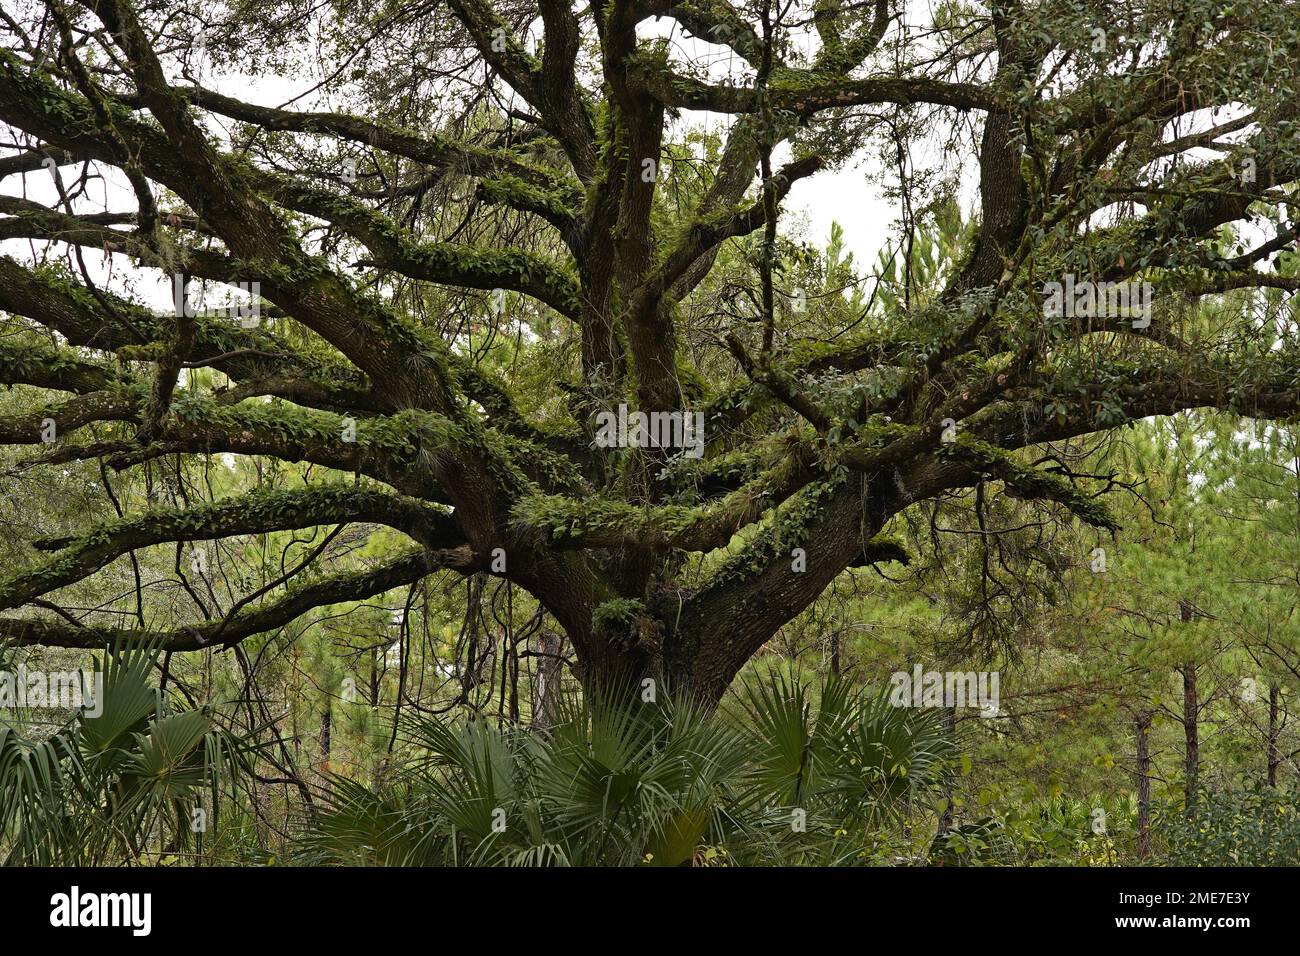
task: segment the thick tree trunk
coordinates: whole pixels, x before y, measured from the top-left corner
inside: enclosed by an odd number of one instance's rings
[[[864,514],[863,497],[856,489],[843,488],[830,497],[819,516],[801,536],[772,547],[770,560],[759,569],[737,569],[737,581],[715,584],[705,601],[697,593],[681,612],[673,595],[665,595],[656,615],[671,627],[664,655],[664,666],[672,685],[689,687],[693,696],[707,705],[716,705],[746,662],[790,620],[820,595],[828,584],[862,552],[865,542],[878,533],[883,519],[877,514]],[[791,552],[796,546],[804,551],[797,566]]]
[[[787,623],[810,606],[839,575],[848,569],[908,557],[898,545],[875,539],[888,519],[911,502],[969,482],[969,468],[959,457],[883,469],[867,477],[815,482],[802,489],[801,497],[696,588],[685,587],[671,578],[655,580],[663,563],[626,561],[621,573],[600,578],[586,564],[562,553],[531,554],[522,583],[534,594],[545,595],[545,605],[561,626],[576,653],[575,675],[587,692],[597,686],[616,687],[620,694],[640,694],[647,678],[655,681],[660,692],[688,695],[704,707],[716,707],[741,669]],[[610,579],[619,586],[611,593]]]
[[[842,571],[877,561],[898,559],[902,550],[872,541],[888,518],[911,500],[927,497],[961,483],[965,472],[960,462],[940,461],[901,473],[894,472],[823,487],[821,496],[799,505],[803,512],[749,546],[746,561],[722,566],[700,590],[692,591],[669,583],[652,584],[644,598],[645,612],[608,632],[564,624],[579,658],[578,676],[585,690],[598,683],[638,690],[646,678],[664,681],[669,692],[688,694],[705,707],[716,706],[742,668],[783,626],[809,606]],[[569,578],[569,591],[576,596],[585,593]]]

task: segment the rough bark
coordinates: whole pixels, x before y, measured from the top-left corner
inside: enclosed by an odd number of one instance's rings
[[[559,719],[560,683],[563,670],[563,637],[551,631],[543,630],[537,635],[535,651],[537,663],[532,684],[533,693],[531,726],[534,731],[544,733]]]
[[[1152,725],[1152,712],[1142,711],[1135,715],[1134,723],[1136,746],[1136,769],[1135,774],[1137,789],[1137,839],[1136,850],[1139,859],[1148,859],[1152,852],[1151,815],[1151,760],[1149,746],[1149,736]]]
[[[1271,684],[1269,690],[1269,710],[1266,759],[1267,763],[1266,781],[1268,786],[1274,789],[1277,785],[1277,771],[1282,761],[1279,745],[1281,730],[1281,724],[1279,719],[1280,689],[1276,684]]]
[[[1182,722],[1184,733],[1184,807],[1187,815],[1192,816],[1195,812],[1199,791],[1200,758],[1199,735],[1198,669],[1194,664],[1187,664],[1181,670],[1183,689],[1183,705]]]
[[[295,492],[269,512],[253,500],[129,518],[93,539],[60,542],[51,560],[0,580],[0,636],[74,648],[156,637],[169,651],[237,643],[332,601],[359,600],[437,572],[500,575],[536,597],[573,648],[584,684],[656,677],[714,704],[747,660],[845,571],[908,557],[884,536],[893,517],[916,502],[989,481],[1104,529],[1115,525],[1089,489],[1038,465],[1020,449],[1203,405],[1280,418],[1300,410],[1294,355],[1227,355],[1188,347],[1177,330],[1073,319],[1049,336],[1021,322],[1043,279],[1077,267],[1111,282],[1155,275],[1190,298],[1254,287],[1296,292],[1300,281],[1260,270],[1283,237],[1189,275],[1185,264],[1208,262],[1220,229],[1300,178],[1300,161],[1276,141],[1300,107],[1276,71],[1249,92],[1230,69],[1204,77],[1174,22],[1152,65],[1108,89],[1034,84],[1041,64],[1070,50],[1048,30],[1022,29],[1014,4],[995,3],[981,25],[994,40],[995,70],[972,81],[965,60],[911,60],[923,48],[900,4],[879,0],[815,22],[821,50],[810,68],[786,62],[737,5],[614,0],[589,16],[543,0],[541,57],[530,54],[487,0],[455,0],[427,15],[454,18],[496,95],[504,83],[524,102],[529,150],[516,149],[516,115],[496,116],[503,139],[490,146],[349,113],[262,107],[172,79],[174,63],[154,45],[154,11],[120,0],[89,0],[87,25],[116,49],[100,76],[0,48],[0,120],[36,148],[0,160],[0,177],[87,163],[129,174],[139,209],[85,214],[0,196],[0,238],[48,242],[214,283],[258,280],[263,305],[295,333],[156,315],[139,304],[0,256],[0,308],[83,350],[0,346],[0,382],[69,393],[48,405],[0,420],[0,442],[34,447],[33,466],[98,459],[125,471],[171,454],[234,453],[332,467],[375,484],[331,501]],[[683,301],[702,292],[724,245],[764,229],[770,240],[791,184],[828,166],[828,157],[804,147],[866,105],[880,109],[867,125],[946,123],[975,130],[981,213],[934,304],[892,317],[867,336],[830,336],[809,354],[774,314],[773,269],[764,282],[768,318],[760,342],[744,324],[722,330],[726,344],[693,369],[683,343]],[[295,589],[229,621],[154,634],[42,615],[31,602],[93,575],[133,549],[346,521],[379,522],[411,538],[422,553]],[[543,401],[517,402],[501,375],[373,289],[444,288],[462,306],[479,290],[511,291],[550,320],[575,325],[573,375]],[[473,247],[437,231],[423,206],[340,184],[327,163],[295,177],[208,137],[214,115],[330,153],[365,147],[411,177],[390,183],[392,195],[416,195],[449,174],[475,181],[471,216],[501,208],[527,224],[527,243]],[[1241,183],[1228,157],[1205,165],[1189,183],[1175,164],[1153,184],[1137,171],[1172,153],[1148,131],[1217,104],[1216,97],[1269,116],[1244,146],[1261,158],[1255,182]],[[643,412],[704,412],[710,452],[697,473],[661,449],[593,449],[591,416],[622,401]],[[728,46],[762,75],[730,86],[691,78],[637,31],[650,16],[672,16],[689,34]],[[696,192],[671,187],[670,119],[701,108],[731,116],[719,158]],[[1067,364],[1101,333],[1135,347],[1081,380]],[[183,367],[215,368],[232,380],[220,394],[194,395],[178,385]],[[1110,228],[1092,228],[1098,210],[1152,190],[1146,212]],[[323,229],[360,247],[364,259],[347,262],[311,237]],[[753,172],[783,142],[797,155],[762,184]],[[1253,9],[1258,34],[1285,34],[1281,11]],[[1188,759],[1190,807],[1197,768],[1193,672]],[[520,407],[568,407],[566,419],[529,420]],[[1240,40],[1227,18],[1216,33],[1228,59]],[[175,194],[178,211],[158,214],[150,190]],[[686,578],[682,569],[702,556],[715,558],[707,576]],[[260,413],[249,399],[275,397],[280,418]],[[747,462],[733,473],[707,470],[734,455]],[[945,419],[959,423],[957,443],[943,442]],[[47,420],[58,426],[58,443],[41,438]],[[355,441],[338,437],[345,420],[356,425]],[[587,87],[586,50],[599,76]]]

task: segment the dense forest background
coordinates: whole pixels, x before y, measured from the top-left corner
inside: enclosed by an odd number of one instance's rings
[[[0,673],[102,671],[102,714],[51,705],[0,707],[0,857],[12,864],[1294,865],[1300,862],[1300,352],[1294,179],[1300,174],[1300,17],[1293,5],[1186,2],[513,2],[4,2],[0,39]],[[891,219],[883,247],[865,261],[800,216],[793,185],[825,168],[869,176],[887,202],[832,215]],[[704,457],[594,444],[592,415],[618,407],[704,414]],[[1042,284],[1067,275],[1155,285],[1151,320],[1044,312]],[[899,685],[933,673],[993,676],[993,701],[899,700]]]

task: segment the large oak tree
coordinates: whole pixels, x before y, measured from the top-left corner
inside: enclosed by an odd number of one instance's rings
[[[747,660],[845,570],[907,558],[886,525],[911,504],[984,482],[1105,529],[1114,526],[1092,477],[1075,474],[1049,444],[1197,406],[1281,419],[1300,410],[1300,343],[1289,320],[1300,154],[1300,11],[1293,2],[1018,0],[966,3],[607,0],[589,5],[539,0],[309,4],[52,0],[4,15],[0,28],[0,120],[11,129],[0,165],[0,239],[60,243],[78,268],[54,271],[15,251],[0,259],[0,309],[12,317],[0,342],[0,381],[63,394],[35,409],[0,419],[0,442],[29,446],[36,471],[94,459],[121,473],[174,457],[218,453],[312,463],[336,481],[131,514],[82,536],[35,542],[49,560],[0,573],[0,633],[18,642],[75,648],[154,637],[170,652],[229,646],[328,604],[365,598],[437,573],[498,574],[531,593],[572,643],[582,681],[659,675],[715,702]],[[227,617],[161,633],[62,612],[57,594],[139,548],[347,522],[385,525],[410,537],[411,549],[370,567],[262,594]],[[797,314],[782,210],[791,188],[876,146],[902,215],[903,292],[844,319],[843,297],[815,297]],[[322,87],[349,109],[270,107],[200,79],[213,61],[270,79],[293,38],[308,38],[332,58]],[[82,252],[112,259],[118,271],[220,285],[256,284],[262,323],[150,307],[96,277]],[[598,414],[618,409],[704,414],[704,457],[669,448],[607,448],[595,440]],[[1115,313],[1049,315],[1042,287],[1064,280],[1152,285],[1151,322]],[[952,261],[931,290],[913,282],[913,244],[967,188],[976,197]],[[484,359],[484,334],[559,351],[560,375],[543,383]],[[751,308],[699,311],[726,296],[716,273],[748,279]],[[98,174],[132,201],[90,210],[86,182]],[[56,202],[15,197],[12,181],[54,176]],[[701,165],[688,155],[706,118],[717,142]],[[1207,321],[1200,300],[1225,295],[1239,304]]]

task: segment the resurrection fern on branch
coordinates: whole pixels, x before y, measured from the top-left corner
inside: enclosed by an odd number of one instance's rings
[[[203,79],[230,69],[254,88],[293,73],[304,51],[287,41],[279,3],[31,2],[0,28],[0,120],[8,129],[0,183],[42,182],[46,201],[0,195],[0,384],[16,387],[0,414],[6,483],[93,484],[111,520],[85,535],[50,526],[14,530],[0,574],[0,637],[18,644],[87,648],[152,642],[176,654],[227,647],[423,581],[494,576],[528,593],[572,652],[584,686],[661,679],[713,708],[749,659],[843,575],[909,558],[891,534],[895,518],[916,504],[985,485],[1100,529],[1116,529],[1101,480],[1054,466],[1049,445],[1198,407],[1278,420],[1300,413],[1300,343],[1287,331],[1297,287],[1294,192],[1300,173],[1300,21],[1292,4],[1166,0],[1120,5],[1062,2],[791,4],[606,0],[589,5],[458,0],[402,10],[343,2],[310,11],[293,27],[322,40],[319,109],[296,96],[237,97]],[[800,242],[783,215],[794,190],[874,146],[899,162],[900,236],[868,283],[848,265],[840,235],[824,255]],[[218,594],[200,564],[272,535],[345,524],[372,537],[348,562],[332,548]],[[597,441],[597,417],[618,412],[703,415],[703,458],[652,443]],[[1045,307],[1043,287],[1065,280],[1154,290],[1146,316]],[[142,563],[179,596],[162,615],[144,614]],[[1253,308],[1225,308],[1208,324],[1201,306],[1260,303],[1279,321],[1260,325]],[[166,288],[175,308],[149,304],[152,282]],[[90,181],[119,184],[97,208]],[[974,208],[960,207],[961,182],[978,187]],[[231,480],[212,483],[213,461],[230,462]]]

